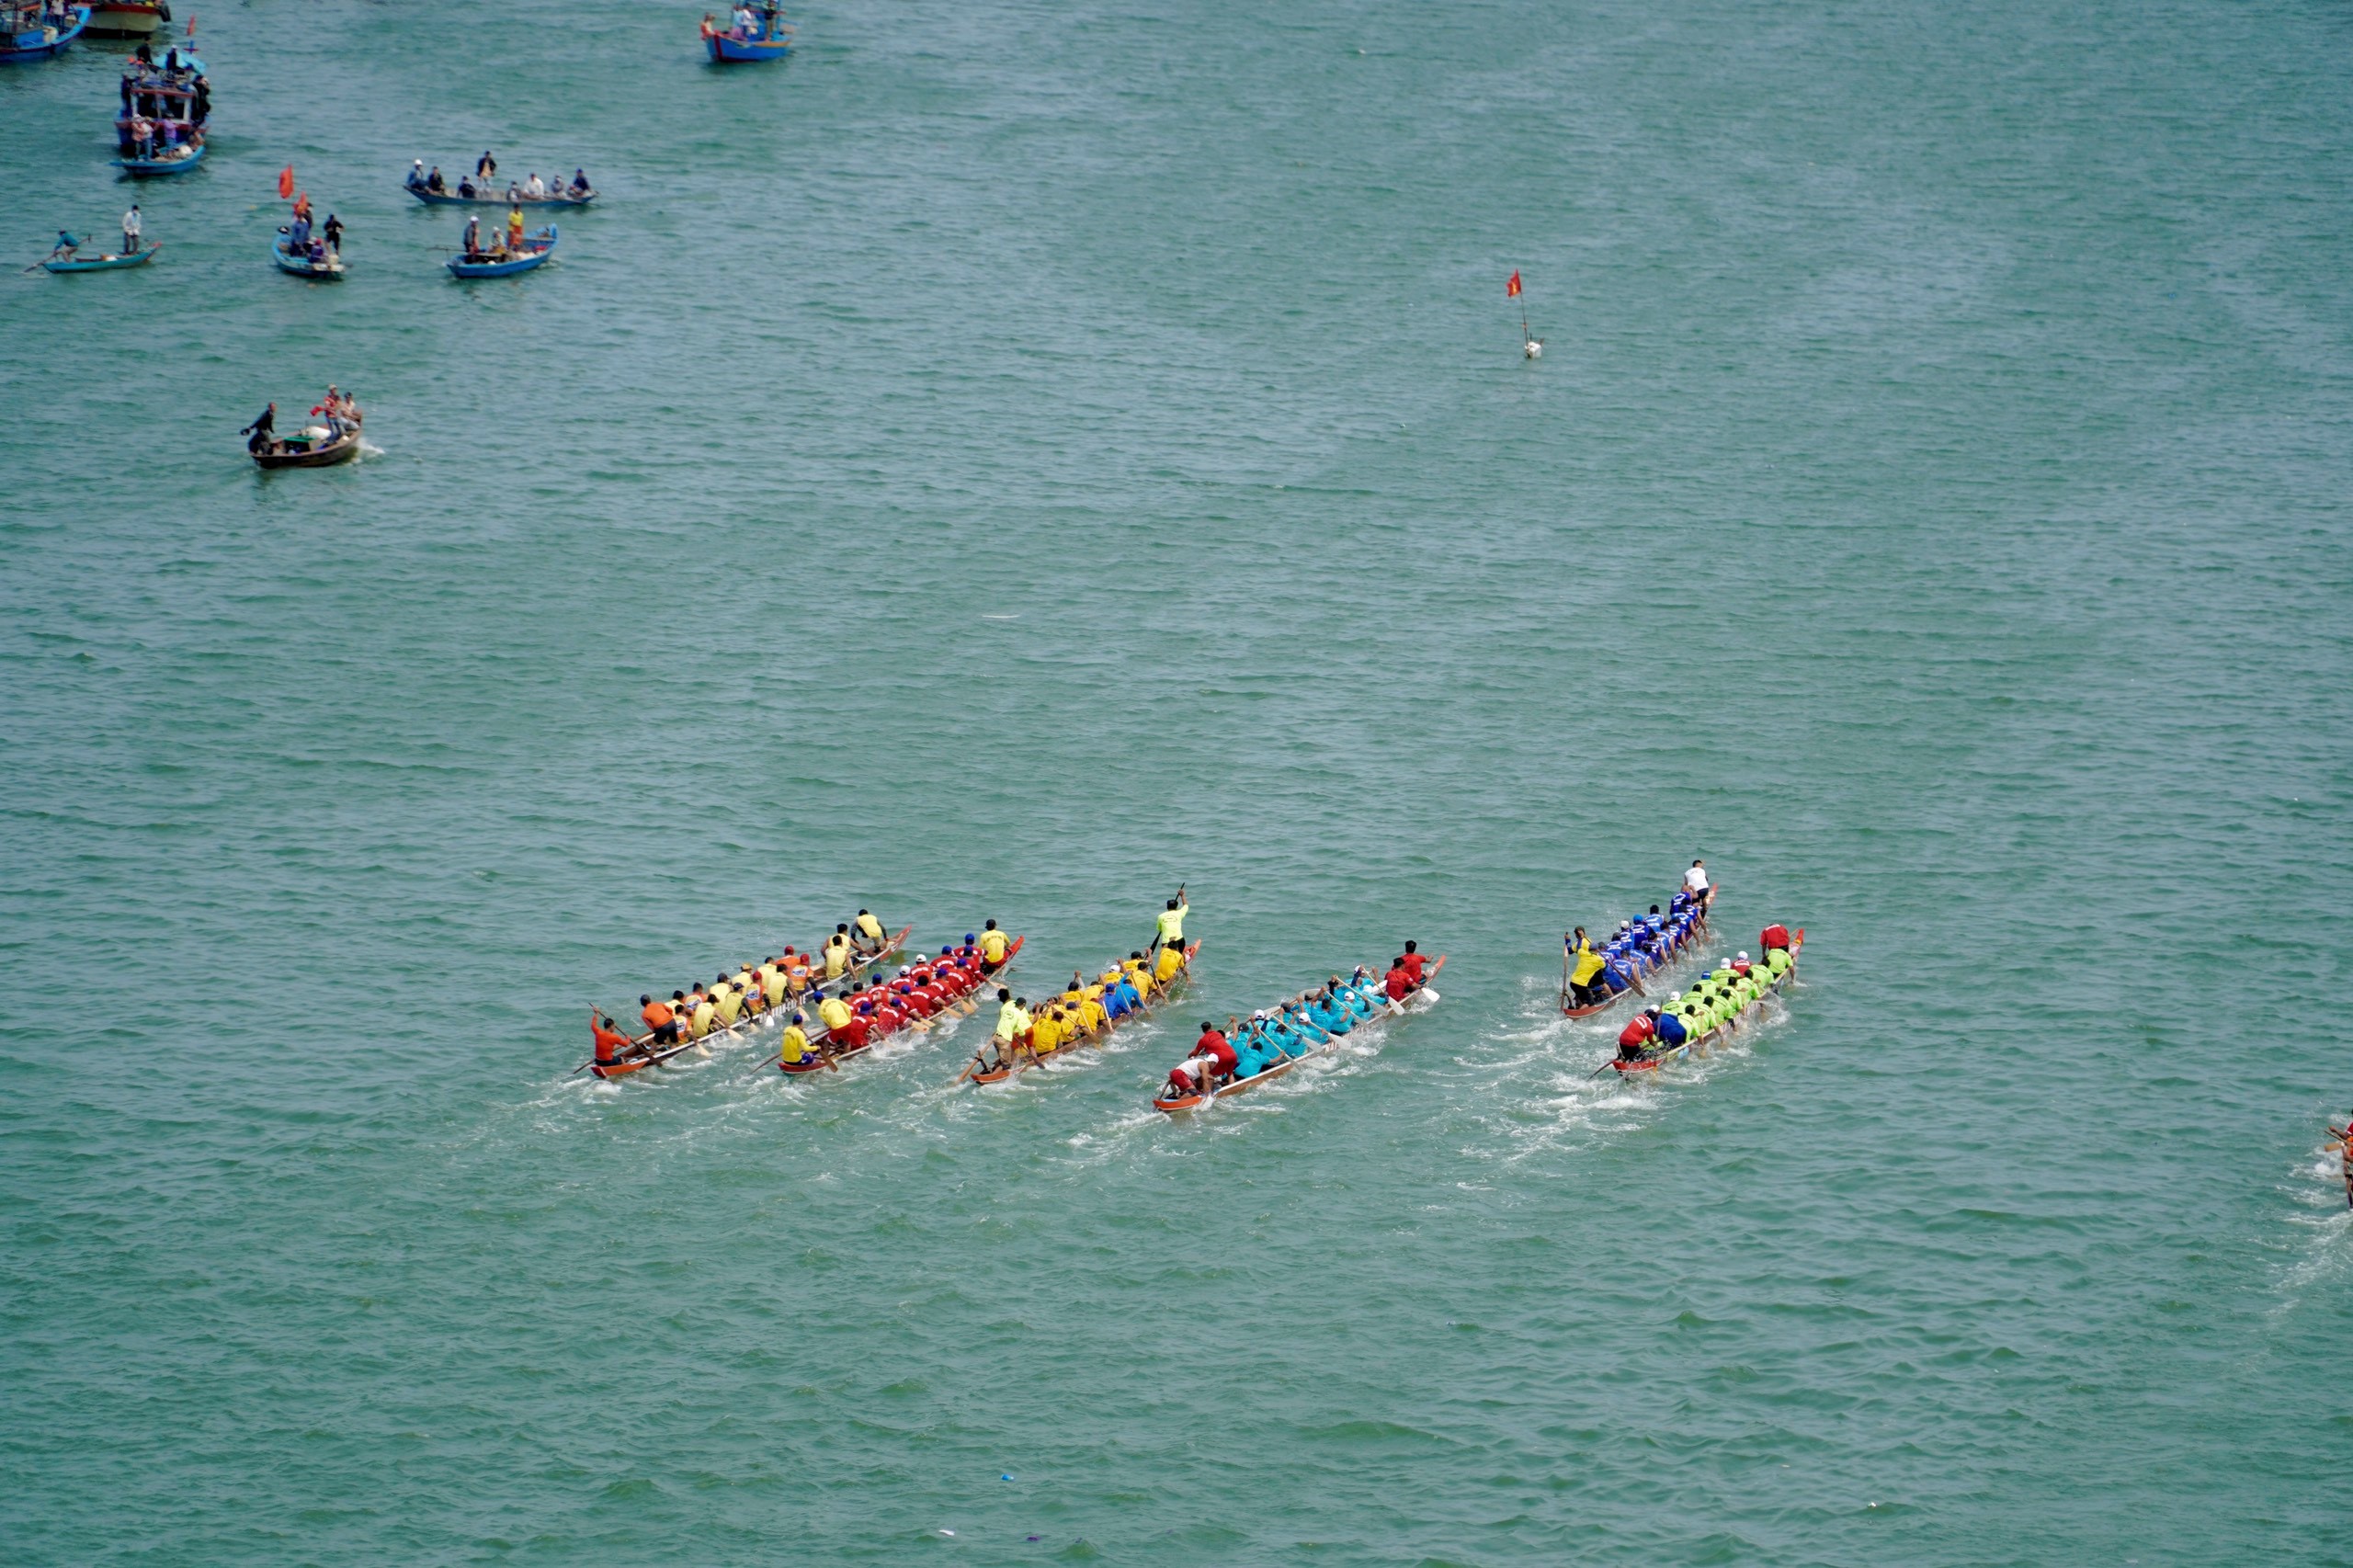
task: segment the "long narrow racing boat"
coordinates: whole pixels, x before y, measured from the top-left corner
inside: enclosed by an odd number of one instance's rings
[[[1698,946],[1708,931],[1705,911],[1703,906],[1680,938],[1670,945],[1664,957],[1647,960],[1638,967],[1632,983],[1620,987],[1601,1001],[1573,1006],[1564,972],[1560,1006],[1563,1016],[1569,1018],[1583,1018],[1601,1013],[1630,994],[1641,994],[1646,990],[1639,982],[1646,975],[1659,972]]]
[[[1632,1074],[1655,1072],[1666,1062],[1696,1052],[1703,1055],[1708,1046],[1725,1039],[1761,1005],[1764,998],[1775,994],[1798,972],[1798,962],[1806,936],[1802,926],[1792,935],[1789,948],[1791,962],[1783,973],[1760,988],[1759,995],[1736,1017],[1683,1043],[1646,1052],[1639,1059],[1614,1058],[1609,1064],[1621,1076]]]
[[[778,1059],[775,1063],[784,1074],[793,1076],[837,1069],[838,1063],[863,1054],[906,1028],[927,1033],[934,1021],[959,1019],[977,1010],[987,984],[1011,971],[1027,937],[1016,937],[1007,948],[1005,958],[993,968],[983,971],[976,985],[929,1018],[909,1020],[905,1025],[871,1032],[864,1041],[833,1051],[814,1051],[797,1063]],[[822,1028],[809,1034],[810,1044],[815,1048],[830,1039],[831,1030]]]
[[[1183,984],[1190,976],[1192,960],[1202,944],[1197,938],[1185,948],[1185,966],[1165,985],[1156,983],[1153,995],[1142,1007],[1108,1023],[1097,1035],[1057,1048],[1047,1060],[1057,1060],[1081,1050],[1100,1050],[1115,1031],[1130,1022],[1143,1019],[1172,997],[1176,987]],[[1042,1060],[1025,1051],[1009,1061],[1001,1058],[998,1066],[985,1071],[973,1071],[980,1060],[978,1054],[959,1079],[979,1085],[997,1084],[1043,1063]]]
[[[1350,1029],[1347,1035],[1333,1037],[1297,1056],[1289,1057],[1249,1077],[1236,1079],[1207,1091],[1179,1096],[1159,1095],[1153,1101],[1154,1109],[1171,1115],[1186,1113],[1206,1106],[1214,1100],[1246,1092],[1280,1077],[1311,1060],[1336,1050],[1343,1040],[1355,1038],[1361,1031],[1412,1012],[1427,1011],[1441,999],[1433,983],[1445,966],[1447,956],[1441,953],[1428,968],[1422,985],[1405,995],[1402,1002],[1389,1003],[1385,1011],[1377,1012]]]
[[[654,1048],[651,1032],[632,1038],[625,1051],[637,1053],[608,1062],[589,1062],[573,1072],[588,1071],[600,1079],[614,1079],[670,1062],[689,1052],[699,1051],[700,1057],[708,1057],[710,1043],[748,1037],[766,1020],[789,1016],[798,1000],[789,995],[781,1006],[747,1014],[732,1025],[710,1030],[700,1037],[684,1040],[668,1046]],[[858,976],[902,950],[913,928],[911,925],[902,928],[874,953],[851,962],[838,979],[813,981],[813,984],[838,984]]]

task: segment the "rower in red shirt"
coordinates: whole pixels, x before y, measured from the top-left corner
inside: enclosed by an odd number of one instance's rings
[[[1397,960],[1397,963],[1405,969],[1412,986],[1417,990],[1424,983],[1427,960],[1417,952],[1416,942],[1409,940],[1404,945],[1403,955]]]
[[[862,1009],[853,1013],[849,1021],[841,1028],[833,1031],[828,1044],[837,1050],[848,1050],[863,1048],[870,1043],[875,1036],[871,1015]]]
[[[1384,991],[1392,1004],[1400,1004],[1415,989],[1410,974],[1400,959],[1384,976]]]
[[[1215,1076],[1222,1079],[1232,1076],[1238,1062],[1238,1055],[1224,1034],[1217,1029],[1211,1022],[1204,1020],[1201,1027],[1202,1032],[1191,1053],[1192,1057],[1208,1059],[1212,1062]]]
[[[620,1059],[620,1054],[628,1050],[631,1044],[629,1037],[619,1031],[610,1017],[602,1017],[592,1007],[592,1031],[595,1040],[595,1060],[601,1064],[610,1064]]]
[[[1654,1007],[1635,1015],[1619,1037],[1619,1058],[1628,1061],[1640,1061],[1656,1034],[1656,1019],[1660,1010]]]

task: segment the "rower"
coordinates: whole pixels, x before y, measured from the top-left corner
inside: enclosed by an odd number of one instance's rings
[[[1009,939],[998,929],[995,921],[991,919],[985,922],[980,939],[980,948],[984,971],[993,971],[1004,963],[1009,949]]]
[[[1183,943],[1179,940],[1161,948],[1157,963],[1154,971],[1156,982],[1165,988],[1186,968],[1187,962]]]
[[[592,1032],[595,1042],[595,1058],[597,1063],[608,1065],[620,1060],[622,1054],[629,1051],[631,1042],[627,1035],[618,1030],[612,1018],[599,1015],[596,1008],[591,1008]]]
[[[1030,1051],[1033,1060],[1041,1060],[1058,1049],[1065,1038],[1059,1010],[1049,1005],[1041,1005],[1031,1027]]]
[[[742,999],[726,975],[722,973],[718,976],[711,994],[719,1026],[724,1028],[732,1028],[741,1014]]]
[[[1409,972],[1401,960],[1392,964],[1383,980],[1383,990],[1392,1006],[1400,1006],[1415,988]]]
[[[1649,1044],[1657,1036],[1657,1023],[1662,1015],[1659,1008],[1652,1007],[1636,1014],[1618,1038],[1620,1059],[1631,1062],[1642,1060]]]
[[[1165,945],[1183,949],[1183,922],[1189,910],[1185,895],[1185,887],[1181,883],[1177,894],[1167,901],[1165,910],[1157,916],[1157,928],[1149,952]]]
[[[847,924],[837,924],[836,931],[826,941],[824,953],[826,980],[831,981],[839,980],[850,966],[852,960],[852,950]]]
[[[1686,1019],[1676,1012],[1654,1007],[1645,1014],[1652,1018],[1655,1037],[1662,1048],[1672,1049],[1687,1044],[1693,1036]]]
[[[796,1011],[780,1037],[779,1043],[780,1059],[787,1064],[799,1064],[808,1060],[813,1051],[805,1028],[805,1016]]]
[[[679,1028],[674,1008],[668,1004],[655,1001],[650,994],[641,994],[642,1017],[650,1029],[653,1041],[661,1044],[674,1043],[679,1037]]]
[[[880,953],[885,946],[884,929],[877,917],[863,907],[858,914],[855,924],[854,944],[861,954],[870,955]]]
[[[689,1002],[688,1017],[690,1034],[694,1039],[700,1040],[710,1032],[717,1017],[717,1008],[711,996],[699,982]]]
[[[1404,952],[1397,961],[1407,970],[1413,987],[1418,989],[1423,985],[1427,961],[1426,956],[1418,954],[1416,942],[1408,939],[1404,946]]]
[[[1022,1006],[1007,988],[1000,986],[997,994],[1000,1009],[995,1024],[993,1037],[997,1048],[1000,1062],[1006,1060],[1013,1044],[1031,1027],[1031,1020]]]
[[[1211,1021],[1203,1020],[1201,1031],[1190,1055],[1210,1063],[1213,1079],[1231,1077],[1237,1062],[1237,1053],[1225,1034],[1218,1030]]]
[[[1171,1067],[1166,1083],[1165,1097],[1173,1101],[1213,1093],[1213,1085],[1207,1075],[1214,1072],[1213,1065],[1209,1058],[1190,1057]]]
[[[1568,986],[1572,1003],[1580,1007],[1595,1006],[1608,999],[1608,993],[1599,980],[1607,962],[1586,937],[1584,927],[1578,926],[1563,940],[1571,965]]]
[[[845,1027],[850,1022],[852,1016],[851,1010],[847,1002],[837,995],[827,995],[822,989],[813,993],[817,1004],[818,1016],[829,1034]]]

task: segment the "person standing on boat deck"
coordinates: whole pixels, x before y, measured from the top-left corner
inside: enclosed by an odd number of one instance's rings
[[[1158,915],[1156,933],[1146,952],[1154,951],[1164,944],[1183,948],[1183,922],[1189,910],[1184,883],[1180,885],[1177,894],[1167,901],[1165,910]]]
[[[475,177],[478,182],[485,184],[495,176],[497,165],[489,149],[485,151],[478,160],[475,170]]]
[[[507,223],[506,246],[511,253],[521,250],[524,232],[524,221],[519,207],[510,207]]]
[[[884,930],[878,918],[862,907],[855,919],[854,945],[861,955],[878,954],[882,950],[886,941]]]
[[[239,433],[250,435],[248,452],[262,452],[274,444],[274,426],[276,405],[272,401],[254,422],[242,429]],[[63,239],[71,241],[72,235],[62,235]]]
[[[480,222],[479,213],[470,217],[461,243],[464,255],[470,259],[479,256],[482,253],[480,240]]]
[[[1691,895],[1703,919],[1712,901],[1713,892],[1702,859],[1695,858],[1684,878],[1686,889]]]
[[[610,1064],[620,1060],[624,1053],[631,1054],[630,1038],[618,1030],[612,1018],[602,1016],[592,1006],[592,1032],[595,1041],[595,1059],[600,1064]]]
[[[339,255],[341,239],[344,233],[344,227],[335,214],[330,211],[321,231],[330,252]]]

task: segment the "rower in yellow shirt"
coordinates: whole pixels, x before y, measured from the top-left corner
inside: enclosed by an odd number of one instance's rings
[[[1140,1000],[1148,1001],[1152,995],[1154,984],[1150,968],[1140,952],[1132,953],[1123,966],[1131,982],[1138,991]]]
[[[981,936],[979,945],[983,965],[992,970],[1004,963],[1009,946],[1009,938],[999,929],[993,919],[987,922]]]
[[[870,955],[881,951],[886,942],[884,929],[879,919],[868,910],[861,908],[856,918],[853,944],[861,955]]]
[[[1154,978],[1165,989],[1185,967],[1186,960],[1183,944],[1179,941],[1161,947],[1154,971]]]
[[[840,979],[852,962],[852,949],[847,924],[837,925],[836,932],[827,939],[824,949],[825,976],[828,981]]]
[[[1064,1039],[1059,1010],[1050,1006],[1040,1008],[1031,1026],[1030,1036],[1030,1048],[1033,1058],[1041,1060],[1058,1048]]]
[[[798,1064],[805,1061],[813,1051],[804,1028],[805,1018],[803,1015],[796,1013],[783,1032],[779,1043],[781,1060],[788,1063]]]
[[[732,1027],[741,1015],[742,998],[723,974],[717,977],[711,993],[718,1026],[723,1028]]]
[[[710,1032],[716,1020],[717,1009],[710,994],[699,983],[691,1001],[689,1015],[691,1037],[699,1040]]]
[[[847,1002],[838,996],[824,996],[817,1006],[820,1019],[829,1033],[847,1027],[853,1015]]]
[[[1097,986],[1086,989],[1080,1006],[1081,1024],[1090,1037],[1099,1035],[1108,1026],[1108,1014],[1100,1004],[1101,987]]]

